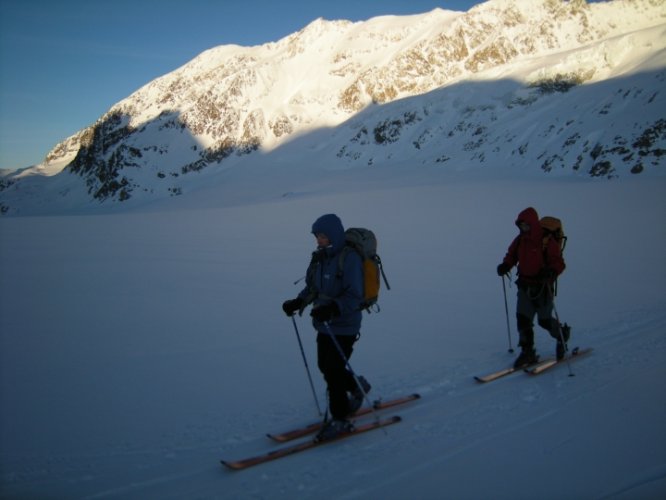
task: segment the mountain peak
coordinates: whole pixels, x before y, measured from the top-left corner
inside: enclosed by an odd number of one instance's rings
[[[168,196],[185,192],[196,173],[255,163],[259,153],[276,155],[305,143],[299,139],[316,130],[331,132],[317,135],[316,158],[308,159],[312,145],[299,152],[300,159],[318,165],[378,165],[408,159],[413,163],[438,163],[454,157],[471,168],[500,154],[504,168],[529,162],[548,172],[618,176],[624,172],[652,170],[642,159],[656,156],[631,146],[652,129],[652,151],[659,151],[663,130],[658,119],[664,63],[663,2],[655,0],[620,0],[589,5],[584,0],[491,0],[464,13],[438,9],[414,16],[381,16],[361,22],[315,19],[301,30],[278,41],[255,47],[228,45],[211,48],[178,69],[151,82],[112,107],[96,123],[55,146],[42,165],[0,178],[0,202],[6,211],[26,203],[19,185],[29,179],[36,186],[31,193],[52,192],[50,186],[70,183],[66,196],[83,191],[88,199],[111,201]],[[621,146],[600,142],[602,151],[616,151],[613,165],[597,169],[585,159],[604,133],[591,132],[589,126],[606,129],[620,126],[595,121],[593,125],[582,120],[580,98],[584,93],[604,119],[621,110],[642,109],[628,130],[616,130],[613,141],[622,136]],[[537,128],[545,121],[575,137],[564,156],[562,143]],[[617,95],[635,95],[633,102]]]

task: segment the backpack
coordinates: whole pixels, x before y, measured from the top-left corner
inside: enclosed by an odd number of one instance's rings
[[[545,216],[540,219],[540,225],[543,231],[543,249],[545,250],[548,244],[549,239],[554,239],[558,244],[560,248],[560,252],[563,252],[567,242],[567,238],[564,234],[561,220],[555,217],[549,216]]]
[[[560,254],[562,254],[566,246],[567,240],[567,236],[564,235],[562,223],[560,219],[552,216],[545,216],[540,219],[540,225],[543,231],[543,243],[544,261],[545,259],[545,253],[550,239],[554,239],[558,244],[560,250]],[[553,295],[557,296],[557,280],[554,281],[553,288]]]
[[[338,261],[338,270],[337,277],[342,277],[342,272],[344,268],[344,259],[349,251],[356,251],[360,256],[362,260],[364,288],[364,298],[361,308],[370,312],[373,305],[378,313],[379,307],[377,303],[380,287],[380,273],[382,277],[387,289],[390,290],[390,286],[386,278],[381,260],[377,252],[377,240],[374,233],[370,230],[365,228],[348,228],[345,232],[345,246],[340,254]]]

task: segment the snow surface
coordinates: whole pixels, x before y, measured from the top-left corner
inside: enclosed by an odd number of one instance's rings
[[[658,499],[666,497],[666,294],[665,233],[666,179],[584,180],[469,171],[454,173],[432,168],[384,170],[380,180],[372,168],[319,172],[295,166],[291,169],[233,172],[226,184],[123,214],[0,218],[0,498],[285,498],[479,499],[484,498]],[[281,313],[281,301],[294,296],[314,244],[309,225],[327,211],[339,214],[345,224],[372,227],[380,237],[380,251],[392,289],[381,293],[381,313],[364,316],[363,333],[350,362],[373,383],[372,398],[387,398],[417,391],[424,399],[394,411],[405,419],[397,425],[240,472],[225,470],[218,460],[244,458],[276,447],[263,434],[288,429],[318,418],[291,321]],[[566,365],[534,378],[520,373],[487,385],[477,384],[472,377],[511,364],[501,283],[494,270],[515,233],[515,214],[529,205],[563,219],[569,240],[566,252],[567,270],[560,280],[557,311],[573,328],[571,345],[595,347],[591,356]],[[326,391],[316,367],[314,334],[306,316],[297,320],[320,402]],[[537,350],[552,355],[555,342],[537,328]],[[515,288],[508,288],[512,342],[515,347]]]

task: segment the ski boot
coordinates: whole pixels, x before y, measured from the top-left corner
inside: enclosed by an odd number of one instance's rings
[[[362,406],[365,397],[369,392],[371,390],[371,386],[368,382],[363,376],[358,376],[358,382],[360,386],[358,386],[351,392],[349,400],[349,414],[352,415]]]
[[[347,420],[334,419],[326,423],[318,433],[315,438],[315,441],[319,442],[334,439],[339,436],[353,431],[354,429],[353,424]]]
[[[538,362],[538,357],[533,347],[523,347],[522,351],[514,363],[514,368],[517,369],[523,368]]]
[[[563,359],[568,349],[567,344],[570,337],[571,327],[566,323],[561,326],[561,339],[558,334],[557,340],[556,351],[556,359],[559,361]],[[564,339],[564,342],[561,341]]]

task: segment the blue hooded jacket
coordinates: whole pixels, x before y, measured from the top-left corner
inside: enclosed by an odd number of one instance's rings
[[[312,227],[312,234],[324,233],[331,243],[328,247],[319,249],[313,253],[313,258],[307,273],[308,277],[306,287],[300,292],[299,297],[306,300],[314,295],[313,307],[333,302],[337,305],[340,315],[333,317],[329,323],[332,333],[336,335],[355,335],[359,334],[362,318],[361,306],[364,294],[363,285],[362,263],[361,258],[354,250],[346,252],[343,269],[339,270],[339,257],[345,246],[345,232],[341,220],[334,214],[328,214],[322,216],[315,221]],[[313,319],[313,326],[317,331],[327,333],[325,326]]]

